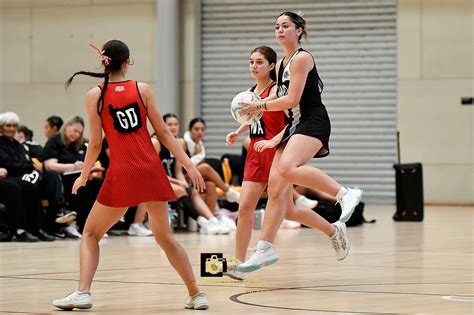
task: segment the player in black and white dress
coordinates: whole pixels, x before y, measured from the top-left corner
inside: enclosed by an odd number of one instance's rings
[[[260,111],[275,111],[288,110],[290,119],[287,127],[279,135],[281,140],[271,168],[268,189],[268,200],[262,232],[256,250],[246,262],[239,265],[238,271],[249,272],[274,263],[279,259],[272,246],[280,225],[284,218],[300,222],[324,233],[331,239],[338,260],[344,259],[349,251],[345,222],[349,219],[360,200],[363,192],[359,189],[346,189],[320,169],[306,165],[313,157],[323,157],[329,154],[330,121],[326,109],[321,100],[322,82],[317,72],[313,56],[299,46],[302,35],[306,36],[306,21],[299,15],[292,12],[284,12],[276,19],[275,35],[284,52],[285,56],[277,66],[278,80],[278,92],[261,102],[242,102],[247,108],[242,111],[242,115],[252,115]],[[336,197],[342,208],[340,220],[333,225],[312,211],[295,211],[292,200],[292,192],[290,188],[292,184],[309,187]]]

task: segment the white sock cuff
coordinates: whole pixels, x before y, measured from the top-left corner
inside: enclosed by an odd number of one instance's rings
[[[257,249],[264,250],[265,250],[272,247],[272,243],[265,241],[261,240],[259,241],[258,241],[257,245]]]

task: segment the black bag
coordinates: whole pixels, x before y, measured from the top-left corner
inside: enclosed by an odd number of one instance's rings
[[[313,210],[331,223],[338,221],[341,214],[341,208],[339,204],[336,205],[333,201],[318,201],[318,206]],[[364,223],[375,223],[377,220],[372,220],[368,221],[364,218],[363,213],[364,208],[365,204],[361,201],[356,207],[350,219],[346,222],[346,226],[350,227],[351,226],[356,226],[360,225]]]
[[[397,146],[398,164],[394,164],[396,185],[396,211],[392,218],[396,221],[422,221],[424,214],[423,180],[422,171],[422,163],[400,164],[401,157],[400,154],[400,133],[397,131]]]
[[[422,177],[422,163],[413,163],[411,164],[396,164],[393,166],[395,170],[396,188],[396,212],[393,216],[394,221],[422,221],[424,214],[423,180]]]

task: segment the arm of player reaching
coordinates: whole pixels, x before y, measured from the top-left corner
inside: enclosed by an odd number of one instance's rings
[[[100,97],[100,89],[97,86],[88,92],[86,98],[86,108],[88,116],[89,127],[90,133],[90,137],[81,174],[74,183],[72,190],[72,194],[76,194],[79,188],[86,185],[92,168],[94,165],[99,155],[102,144],[102,126],[100,117],[97,111],[97,104]]]
[[[277,111],[290,109],[298,105],[300,101],[306,83],[307,75],[314,65],[311,55],[304,53],[296,55],[290,66],[291,76],[291,83],[288,90],[288,94],[279,98],[275,99],[269,101],[265,100],[261,102],[241,102],[240,105],[247,107],[240,111],[239,114],[252,116],[256,113],[262,111]]]
[[[233,145],[238,140],[239,136],[250,131],[250,126],[248,125],[243,124],[236,130],[231,132],[226,135],[226,145],[229,146]]]
[[[272,148],[278,145],[281,141],[283,137],[284,133],[286,129],[286,125],[281,132],[274,136],[272,139],[268,140],[263,140],[259,141],[254,144],[254,148],[256,152],[262,152],[266,149]]]
[[[177,140],[167,128],[157,107],[153,89],[147,84],[139,82],[138,87],[147,109],[147,115],[154,129],[160,143],[166,147],[186,169],[188,174],[196,189],[201,192],[205,189],[205,184],[203,179],[196,167],[192,163],[188,156],[179,144]]]

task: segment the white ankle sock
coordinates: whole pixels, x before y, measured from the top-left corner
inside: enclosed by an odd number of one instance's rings
[[[261,240],[259,241],[258,241],[257,245],[257,249],[264,250],[265,250],[272,247],[272,243],[270,243],[266,241]]]
[[[217,218],[215,217],[213,217],[208,220],[211,222],[218,223],[219,222]]]
[[[343,197],[348,191],[347,189],[342,186],[341,187],[338,192],[336,196],[337,199],[339,199]]]

